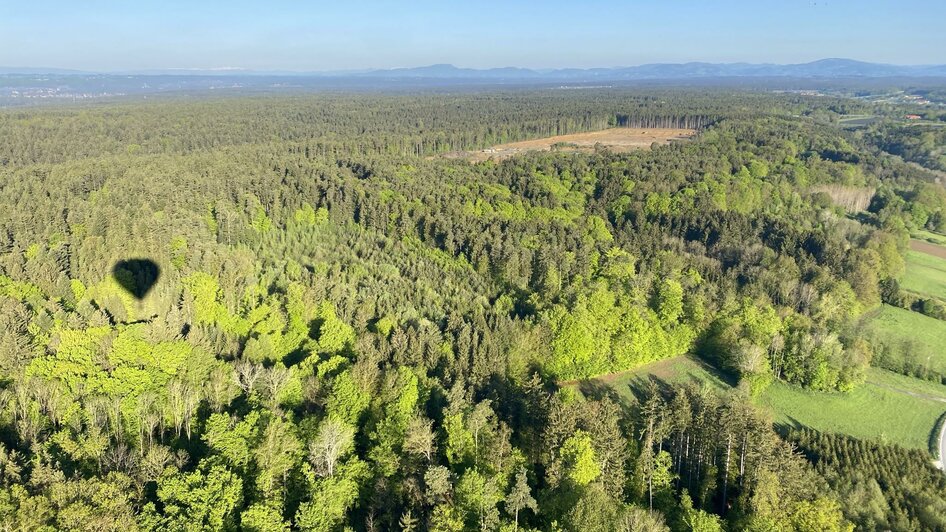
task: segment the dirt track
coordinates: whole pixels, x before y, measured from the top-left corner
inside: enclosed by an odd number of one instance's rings
[[[920,240],[910,240],[910,247],[912,250],[920,252],[940,258],[946,259],[946,247],[941,246]]]
[[[690,129],[662,128],[611,128],[599,131],[556,136],[497,145],[483,150],[451,154],[452,157],[465,158],[473,162],[482,162],[490,159],[501,160],[526,151],[551,151],[555,145],[555,150],[591,152],[597,144],[617,152],[622,152],[650,147],[653,143],[666,144],[673,140],[682,140],[692,137],[696,132]]]

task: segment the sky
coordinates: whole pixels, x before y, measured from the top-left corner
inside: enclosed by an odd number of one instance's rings
[[[257,70],[315,71],[405,67],[444,63],[473,68],[512,66],[537,68],[630,66],[658,62],[754,62],[797,63],[832,57],[898,64],[946,64],[946,0],[757,0],[740,2],[725,0],[592,0],[504,1],[481,0],[466,2],[415,0],[410,2],[273,0],[251,2],[243,0],[120,0],[0,0],[0,66],[65,68],[104,72],[176,68],[241,68]]]

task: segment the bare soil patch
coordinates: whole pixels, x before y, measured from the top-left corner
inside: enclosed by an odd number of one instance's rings
[[[687,139],[693,136],[697,131],[690,129],[662,128],[611,128],[599,131],[556,136],[497,145],[483,150],[468,152],[456,152],[446,155],[447,157],[468,159],[472,162],[480,162],[492,159],[501,160],[523,152],[534,151],[591,152],[598,146],[617,152],[621,152],[649,148],[653,143],[664,144]]]
[[[927,242],[914,239],[910,241],[910,246],[912,250],[923,253],[940,258],[946,259],[946,247],[941,246]]]

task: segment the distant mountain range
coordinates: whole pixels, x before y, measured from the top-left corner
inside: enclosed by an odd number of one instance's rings
[[[531,69],[512,67],[485,69],[460,68],[449,64],[440,64],[421,67],[377,70],[318,72],[260,71],[235,68],[212,69],[169,69],[103,73],[58,69],[0,67],[0,75],[86,75],[184,76],[243,77],[255,76],[319,78],[348,78],[457,80],[518,82],[522,81],[575,82],[700,79],[705,78],[873,78],[896,77],[946,77],[946,65],[917,65],[911,66],[871,63],[846,59],[833,58],[798,64],[707,63],[703,62],[649,64],[629,67],[581,69],[577,68],[553,69]]]
[[[363,76],[387,78],[435,78],[528,80],[603,81],[747,77],[841,78],[852,77],[946,77],[946,65],[907,66],[871,63],[844,59],[825,59],[808,63],[793,64],[709,63],[702,62],[649,64],[631,67],[610,68],[535,70],[511,67],[480,70],[461,68],[445,64],[424,67],[373,71],[359,74]]]

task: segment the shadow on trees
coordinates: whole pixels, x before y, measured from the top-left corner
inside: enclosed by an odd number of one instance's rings
[[[120,260],[113,266],[112,275],[122,288],[139,300],[143,299],[153,288],[160,276],[161,270],[157,263],[149,259],[139,258]]]

